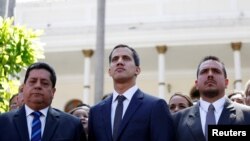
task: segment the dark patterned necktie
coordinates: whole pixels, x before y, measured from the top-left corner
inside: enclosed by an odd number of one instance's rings
[[[31,141],[41,141],[41,124],[40,117],[42,114],[41,112],[37,111],[35,112],[32,113],[32,114],[34,118],[33,117],[32,126]]]
[[[113,129],[113,140],[115,141],[117,137],[119,126],[120,128],[120,124],[122,120],[123,108],[123,102],[126,98],[122,95],[118,95],[120,96],[117,96],[118,103],[115,111],[115,115]]]
[[[207,116],[206,117],[205,132],[205,136],[207,141],[208,141],[208,125],[215,125],[216,124],[214,112],[215,109],[213,105],[211,103],[208,108]]]

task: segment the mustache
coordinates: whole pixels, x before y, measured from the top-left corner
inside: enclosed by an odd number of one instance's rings
[[[207,80],[206,82],[205,80],[205,85],[209,83],[217,84],[217,82],[213,80]]]

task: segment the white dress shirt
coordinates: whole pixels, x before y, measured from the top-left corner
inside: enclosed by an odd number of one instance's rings
[[[29,134],[29,138],[31,139],[32,123],[34,116],[33,118],[32,112],[34,112],[34,110],[33,110],[26,105],[25,104],[26,117],[27,121],[27,125]],[[45,122],[47,115],[48,109],[50,107],[45,108],[41,110],[39,110],[42,114],[40,117],[41,125],[41,129],[42,127],[41,131],[41,135],[43,135],[44,130],[45,126]]]
[[[213,104],[213,105],[215,109],[214,113],[215,115],[216,124],[217,124],[223,109],[226,98],[225,96],[216,101],[212,103],[209,103],[201,99],[203,98],[200,98],[199,106],[200,116],[202,127],[202,129],[205,136],[205,127],[206,117],[208,110],[209,105],[212,104]]]
[[[123,117],[125,113],[132,98],[132,97],[134,94],[138,89],[138,88],[136,85],[132,87],[126,91],[122,94],[119,95],[121,95],[125,96],[126,99],[123,102],[123,112],[122,117]],[[114,89],[112,102],[111,113],[111,123],[112,131],[113,133],[113,128],[115,113],[116,107],[118,103],[118,101],[116,99],[119,94],[118,94]]]

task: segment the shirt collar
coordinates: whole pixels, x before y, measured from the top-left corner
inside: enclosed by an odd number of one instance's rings
[[[203,110],[207,112],[208,110],[209,105],[212,104],[213,104],[213,105],[215,109],[215,111],[217,111],[223,107],[225,102],[226,98],[224,95],[223,97],[212,103],[210,103],[206,101],[204,101],[201,97],[200,100],[200,106]]]
[[[122,94],[121,95],[125,96],[126,99],[130,101],[132,98],[132,97],[134,94],[138,89],[138,88],[135,84],[134,86],[130,88]],[[114,89],[113,94],[113,98],[112,102],[114,102],[119,94],[120,93],[117,93]]]
[[[31,115],[32,112],[34,112],[34,110],[30,108],[30,107],[25,104],[26,117],[27,116]],[[42,114],[42,115],[46,117],[47,116],[48,108],[50,107],[46,107],[46,108],[39,110]]]

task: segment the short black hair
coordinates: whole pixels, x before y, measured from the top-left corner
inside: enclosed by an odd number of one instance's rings
[[[118,44],[120,45],[115,46],[111,52],[109,56],[109,65],[111,63],[112,55],[113,51],[118,48],[127,48],[131,50],[133,54],[133,58],[136,66],[140,66],[140,61],[138,53],[132,48],[127,45],[122,44]]]
[[[224,73],[224,77],[227,78],[227,74],[224,63],[219,60],[221,59],[217,58],[219,57],[213,56],[209,55],[211,56],[207,56],[202,59],[198,66],[197,71],[197,77],[198,79],[198,75],[200,70],[200,65],[204,62],[208,60],[211,60],[216,61],[220,63],[221,63],[223,68],[222,68]]]
[[[42,62],[37,62],[29,66],[26,72],[24,82],[25,84],[29,76],[31,70],[38,69],[43,69],[47,70],[50,74],[50,79],[52,83],[52,87],[54,88],[56,84],[56,74],[54,70],[49,64]]]

